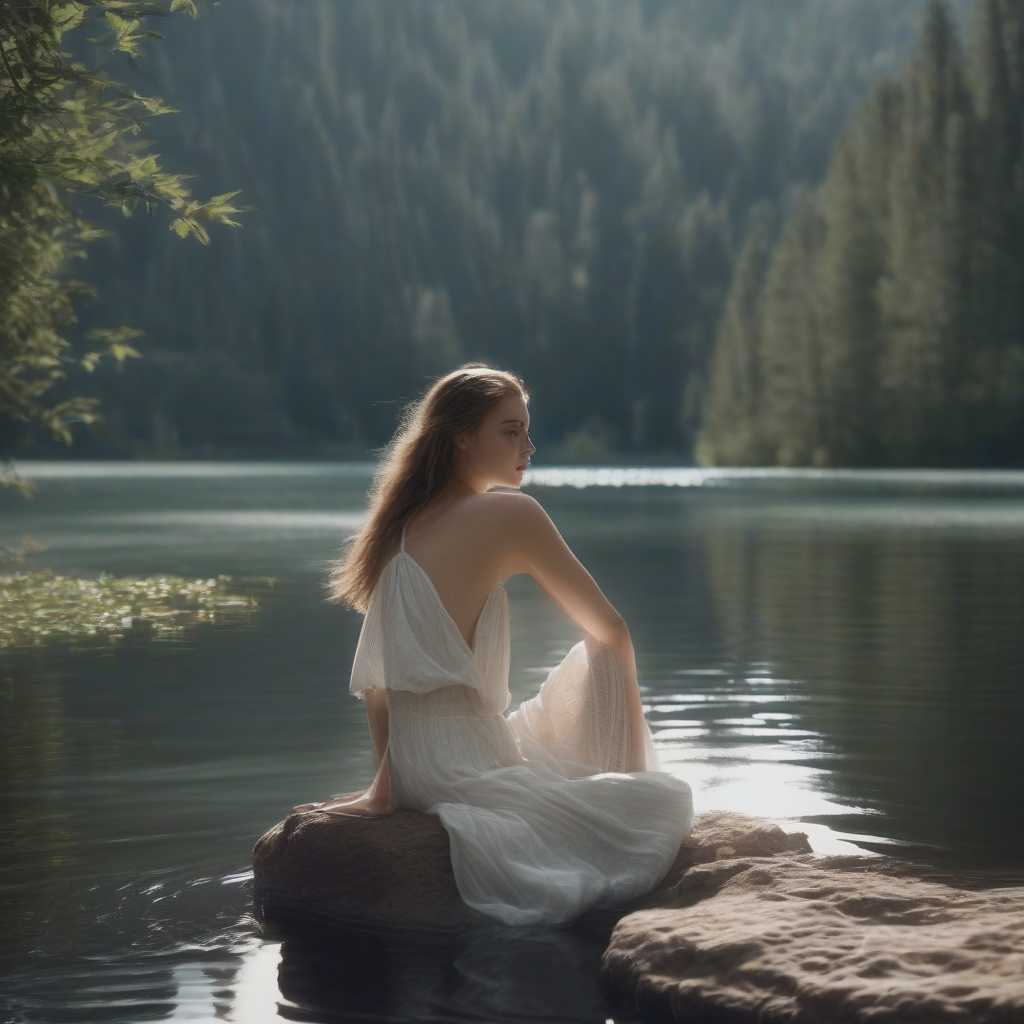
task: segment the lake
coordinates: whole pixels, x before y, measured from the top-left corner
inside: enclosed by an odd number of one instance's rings
[[[44,549],[3,571],[45,568],[72,575],[231,577],[260,603],[244,615],[166,635],[128,628],[123,637],[0,649],[0,870],[0,1012],[15,1021],[300,1020],[602,1022],[613,1017],[596,978],[601,943],[563,931],[500,929],[470,944],[435,950],[361,935],[262,936],[250,915],[250,852],[255,839],[297,803],[363,787],[373,775],[363,707],[346,689],[361,619],[322,601],[325,566],[360,519],[372,465],[277,463],[24,463],[20,469],[39,489],[34,502],[0,491],[0,543],[12,549],[28,536]],[[526,482],[632,628],[645,706],[665,768],[693,784],[697,812],[725,807],[770,818],[788,830],[805,830],[817,852],[887,853],[993,877],[1022,867],[1024,780],[1024,473],[745,471],[541,467]],[[579,635],[526,578],[510,580],[513,706],[531,694]]]

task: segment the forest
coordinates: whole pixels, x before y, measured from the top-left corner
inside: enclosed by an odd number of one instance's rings
[[[388,439],[402,405],[437,374],[466,359],[483,359],[523,373],[533,395],[539,461],[664,460],[723,465],[995,464],[1022,461],[1021,150],[1021,0],[907,0],[493,0],[248,1],[199,7],[198,20],[168,19],[163,41],[147,43],[131,83],[181,111],[147,129],[172,170],[194,172],[201,193],[230,193],[254,207],[237,228],[212,230],[208,247],[180,240],[145,215],[126,220],[88,195],[68,200],[78,215],[110,230],[75,269],[97,292],[77,309],[76,332],[138,329],[138,359],[110,360],[73,372],[64,386],[99,398],[104,422],[78,432],[74,453],[92,456],[362,457]],[[8,445],[19,456],[65,453],[42,432],[25,428]]]
[[[840,138],[823,184],[798,202],[776,241],[769,213],[756,219],[740,255],[714,349],[706,426],[698,439],[697,456],[705,464],[768,464],[810,466],[1002,465],[1024,463],[1024,166],[1021,161],[1024,114],[1024,5],[1006,0],[978,0],[966,48],[941,4],[929,6],[917,49],[900,76],[878,85]]]

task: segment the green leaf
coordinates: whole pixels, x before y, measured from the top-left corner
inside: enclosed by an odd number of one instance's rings
[[[145,97],[133,92],[132,96],[140,102],[145,108],[148,113],[155,116],[169,114],[180,113],[178,109],[165,104],[163,100],[159,97]]]
[[[114,328],[100,328],[89,331],[87,335],[88,340],[103,342],[107,347],[106,352],[89,352],[82,360],[82,364],[90,373],[104,355],[111,355],[118,363],[122,363],[129,358],[140,358],[140,353],[127,342],[144,335],[143,330],[125,325]]]
[[[151,118],[177,111],[158,96],[142,96],[117,80],[125,65],[133,66],[147,40],[160,38],[145,19],[166,16],[172,12],[151,0],[21,0],[0,5],[0,38],[8,68],[0,66],[0,182],[4,210],[0,222],[0,403],[13,420],[39,427],[58,440],[72,441],[72,424],[97,420],[96,401],[79,395],[57,402],[51,390],[71,379],[70,368],[92,372],[108,356],[120,362],[140,356],[132,342],[142,332],[125,327],[89,331],[87,343],[78,349],[64,334],[76,321],[76,305],[94,291],[66,273],[71,260],[84,257],[89,243],[113,233],[87,224],[66,200],[66,194],[90,195],[102,202],[119,206],[126,217],[141,202],[150,213],[163,206],[171,211],[172,229],[183,238],[191,235],[208,244],[208,222],[233,223],[229,194],[204,203],[191,199],[186,175],[165,173],[143,133]],[[198,15],[196,0],[174,0],[170,9]],[[91,56],[89,62],[74,58],[68,50]],[[96,57],[86,44],[89,35],[97,45]]]

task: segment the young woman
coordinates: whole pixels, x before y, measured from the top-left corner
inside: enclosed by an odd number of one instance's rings
[[[385,454],[374,483],[367,522],[332,575],[332,597],[366,613],[351,672],[350,692],[364,699],[377,772],[369,789],[295,811],[382,815],[401,807],[437,814],[450,836],[453,871],[466,904],[507,924],[564,923],[595,904],[620,902],[651,890],[665,875],[692,823],[692,795],[688,784],[661,771],[643,714],[629,629],[536,501],[518,490],[532,452],[527,393],[519,377],[479,364],[467,364],[437,381],[409,413]],[[587,635],[548,676],[538,695],[508,716],[509,624],[504,580],[517,573],[528,573]]]

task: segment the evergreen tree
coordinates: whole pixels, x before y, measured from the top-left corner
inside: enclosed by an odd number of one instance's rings
[[[1015,109],[1019,114],[1024,108],[1024,0],[998,0],[999,21],[1002,28],[1004,47]]]
[[[752,212],[752,222],[739,256],[714,347],[705,420],[696,444],[695,454],[699,464],[729,466],[768,461],[771,457],[760,429],[761,411],[761,303],[773,240],[770,209],[762,204]]]
[[[736,455],[786,465],[961,465],[1024,461],[1024,191],[1018,70],[1022,53],[1019,0],[977,0],[967,62],[944,4],[933,0],[926,9],[919,46],[899,81],[883,83],[855,116],[838,144],[822,188],[793,214],[774,251],[762,296],[744,301],[761,312],[757,325],[741,324],[727,314],[717,340],[711,395],[724,397],[710,409],[706,435],[716,440],[700,451],[704,462],[736,462]],[[768,440],[768,452],[749,446],[750,426],[741,414],[729,427],[730,364],[754,337],[758,351],[745,362],[757,366],[760,426],[755,435]]]
[[[761,339],[761,411],[759,429],[769,448],[769,461],[783,466],[828,465],[830,459],[825,432],[822,344],[818,270],[824,239],[824,223],[815,195],[804,196],[786,225],[770,263],[765,285]]]
[[[212,193],[241,184],[261,210],[253,231],[222,233],[209,249],[187,248],[137,222],[119,225],[115,239],[92,246],[87,275],[104,289],[96,306],[81,312],[83,329],[127,319],[148,331],[147,359],[98,370],[87,381],[119,426],[114,442],[85,435],[89,454],[364,454],[391,435],[398,396],[414,396],[427,376],[465,358],[485,358],[525,373],[536,396],[536,424],[545,458],[558,458],[557,445],[597,416],[590,434],[633,454],[687,457],[702,412],[711,349],[750,209],[763,201],[785,210],[791,193],[820,180],[844,116],[882,74],[899,66],[920,0],[738,0],[734,2],[618,0],[301,0],[250,0],[242,10],[220,3],[194,26],[170,24],[148,67],[182,116],[165,120],[165,144],[202,171]]]
[[[877,386],[882,345],[878,284],[888,262],[889,186],[893,150],[902,122],[902,97],[900,89],[885,83],[870,97],[862,111],[839,142],[820,200],[827,244],[822,248],[817,279],[821,316],[823,445],[831,465],[871,465],[881,458],[879,428],[883,411]]]
[[[968,285],[970,294],[968,351],[960,395],[970,439],[993,450],[980,454],[991,458],[1006,454],[1006,440],[1020,420],[1024,397],[1024,296],[1020,278],[1024,262],[1021,179],[1021,112],[1015,100],[1010,67],[1011,53],[1001,6],[996,0],[978,0],[972,30],[970,76],[975,115],[973,154],[972,209],[967,243]]]
[[[921,44],[903,79],[904,118],[892,168],[889,266],[879,285],[884,347],[880,380],[886,411],[882,442],[891,459],[899,463],[939,461],[963,440],[959,410],[950,407],[951,389],[961,371],[966,339],[966,266],[962,242],[969,217],[970,102],[962,57],[953,24],[940,0],[932,0],[925,14]]]

